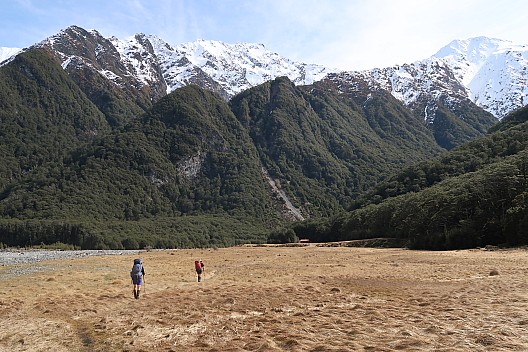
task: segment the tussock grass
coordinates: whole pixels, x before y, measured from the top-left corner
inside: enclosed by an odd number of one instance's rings
[[[125,254],[120,256],[88,257],[41,262],[29,265],[54,268],[51,272],[29,270],[25,275],[4,279],[0,291],[0,351],[324,351],[488,351],[528,349],[527,320],[528,296],[526,292],[528,257],[526,250],[429,252],[403,250],[341,247],[321,247],[310,245],[301,247],[249,246],[209,249],[150,251],[141,253],[147,275],[141,298],[134,301],[128,273],[137,254]],[[206,264],[205,281],[198,284],[194,268],[195,258],[202,258]],[[1,272],[10,271],[10,266],[4,265]],[[495,269],[501,275],[489,275]]]

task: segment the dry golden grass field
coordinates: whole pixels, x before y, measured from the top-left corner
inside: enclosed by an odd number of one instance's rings
[[[0,351],[355,351],[528,351],[528,251],[524,249],[488,251],[482,250],[439,252],[343,247],[322,247],[312,245],[303,247],[244,246],[224,249],[151,251],[141,253],[147,275],[144,290],[139,300],[133,298],[129,275],[133,260],[139,254],[128,252],[124,255],[55,260],[28,264],[34,271],[18,276],[7,275],[14,267],[6,265],[0,268]],[[197,283],[193,261],[202,258],[206,266],[205,282]]]

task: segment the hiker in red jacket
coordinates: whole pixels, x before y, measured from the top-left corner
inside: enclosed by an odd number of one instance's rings
[[[202,280],[202,274],[203,274],[205,269],[204,268],[204,264],[202,260],[201,259],[195,261],[195,267],[198,277],[198,282],[201,282]]]

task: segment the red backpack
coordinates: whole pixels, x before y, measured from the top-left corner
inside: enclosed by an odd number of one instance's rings
[[[195,263],[195,267],[197,270],[202,268],[202,265],[200,260],[196,260]]]

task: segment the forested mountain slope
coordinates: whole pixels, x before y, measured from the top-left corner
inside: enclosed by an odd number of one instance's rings
[[[82,143],[88,142],[110,131],[110,127],[101,112],[83,93],[50,55],[40,49],[19,54],[10,64],[1,67],[0,73],[0,190],[47,162],[54,161],[60,162],[68,153]]]
[[[340,213],[372,187],[402,169],[432,158],[443,151],[422,119],[384,90],[345,95],[326,81],[297,87],[286,77],[277,78],[242,92],[227,102],[217,94],[190,84],[147,104],[147,98],[131,99],[132,85],[116,91],[83,65],[75,72],[62,69],[60,60],[46,50],[34,48],[22,53],[0,68],[1,165],[0,176],[0,242],[12,245],[63,242],[86,248],[136,248],[148,245],[160,247],[221,244],[228,245],[250,241],[266,241],[266,232],[292,219],[285,204],[296,208],[303,217],[315,219]],[[103,62],[111,57],[99,56],[96,62]],[[80,49],[85,38],[77,38]],[[369,203],[361,198],[360,205]]]
[[[407,239],[411,248],[450,249],[502,244],[515,245],[526,244],[528,240],[528,154],[527,148],[528,132],[528,109],[525,107],[513,113],[490,133],[451,151],[434,160],[412,166],[366,193],[350,212],[338,215],[326,222],[317,221],[301,223],[295,227],[296,235],[324,241],[343,240],[385,237]]]
[[[232,233],[226,239],[226,230],[236,228],[236,223],[247,232],[251,225],[263,236],[264,223],[275,223],[279,218],[273,210],[269,195],[262,176],[256,152],[243,128],[220,97],[194,86],[187,86],[161,99],[146,115],[122,129],[113,131],[73,150],[62,161],[52,161],[40,166],[3,190],[0,202],[0,212],[4,219],[18,219],[26,222],[26,228],[18,221],[6,221],[4,229],[6,236],[14,236],[12,230],[32,232],[36,219],[48,235],[30,233],[36,242],[38,237],[44,242],[59,238],[83,247],[103,246],[128,247],[132,236],[133,242],[161,246],[174,246],[183,243],[202,243],[233,244],[240,234]],[[203,222],[210,225],[192,231],[200,231],[203,238],[190,239],[175,231],[175,219],[184,214],[200,216]],[[231,224],[210,217],[217,215],[230,218]],[[192,229],[196,220],[189,218],[184,225]],[[245,241],[255,239],[254,234],[246,233]],[[138,234],[141,228],[155,233]],[[102,238],[93,233],[98,232],[107,233]],[[168,236],[161,243],[159,237]],[[211,226],[219,227],[214,233]],[[29,239],[23,236],[17,240]]]
[[[297,87],[286,77],[282,77],[243,92],[231,99],[231,107],[237,117],[247,129],[258,151],[260,160],[271,176],[278,181],[291,197],[296,205],[304,210],[308,216],[327,215],[347,207],[356,196],[386,176],[404,167],[429,158],[441,151],[424,124],[399,102],[386,93],[381,93],[373,97],[368,107],[362,107],[336,94],[319,89],[317,85]]]

